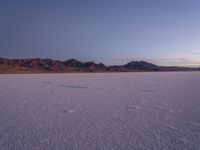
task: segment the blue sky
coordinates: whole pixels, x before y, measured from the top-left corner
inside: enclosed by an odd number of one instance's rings
[[[0,0],[0,57],[19,58],[30,58],[34,57],[60,59],[64,59],[75,58],[83,61],[92,60],[98,62],[103,62],[108,65],[113,64],[122,64],[132,60],[146,60],[161,65],[197,66],[200,66],[200,0]]]

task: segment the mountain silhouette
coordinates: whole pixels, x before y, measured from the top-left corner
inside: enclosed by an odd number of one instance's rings
[[[107,66],[102,63],[98,63],[98,64],[92,61],[90,62],[82,62],[78,60],[74,59],[71,59],[64,61],[49,59],[31,58],[33,59],[16,59],[0,58],[0,73],[50,73],[54,73],[58,72],[62,73],[73,72],[122,72],[143,71],[200,71],[200,68],[179,67],[174,66],[172,67],[168,67],[160,66],[150,63],[143,61],[132,61],[128,63],[123,65]]]

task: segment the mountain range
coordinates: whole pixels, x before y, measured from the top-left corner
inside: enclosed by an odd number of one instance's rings
[[[49,59],[42,59],[38,58],[28,59],[16,59],[0,58],[0,73],[58,73],[79,72],[124,72],[145,71],[200,71],[200,68],[179,67],[175,66],[170,67],[160,66],[148,62],[142,61],[132,61],[126,64],[122,65],[107,66],[102,63],[88,62],[82,62],[78,60],[74,59],[70,59],[65,61]]]

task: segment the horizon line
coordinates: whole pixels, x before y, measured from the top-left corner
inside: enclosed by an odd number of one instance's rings
[[[14,60],[14,59],[18,60],[22,59],[20,60],[33,59],[49,59],[55,61],[61,61],[76,60],[82,62],[82,63],[93,62],[97,64],[102,64],[108,67],[111,66],[119,66],[127,64],[131,62],[145,62],[150,63],[156,65],[160,67],[173,67],[190,68],[200,68],[200,64],[198,65],[199,64],[187,65],[159,65],[158,63],[154,63],[153,60],[154,59],[125,59],[121,58],[122,61],[126,60],[126,62],[119,64],[120,63],[116,64],[109,65],[107,64],[102,61],[86,60],[87,61],[81,60],[78,58],[73,57],[67,58],[59,58],[61,59],[57,58],[43,57],[22,57],[24,58],[18,57],[19,58],[13,57],[15,58],[11,57],[1,57],[0,55],[0,59],[5,59]],[[164,58],[166,59],[163,59],[164,60],[178,60],[176,59]],[[159,60],[163,60],[161,59],[159,59]],[[181,58],[177,58],[179,59]],[[171,61],[167,61],[169,62]]]

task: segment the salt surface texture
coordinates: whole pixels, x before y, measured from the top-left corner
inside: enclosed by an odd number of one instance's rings
[[[62,74],[18,75],[0,75],[0,149],[3,150],[65,150],[63,149],[76,150],[109,150],[113,149],[120,150],[131,150],[135,149],[140,150],[146,150],[177,149],[181,150],[186,149],[200,149],[200,73],[196,72],[165,72],[161,73],[111,73],[89,74]]]

